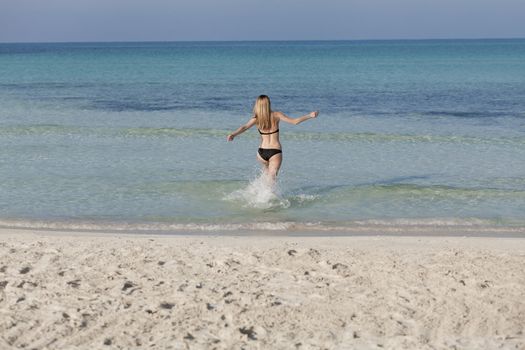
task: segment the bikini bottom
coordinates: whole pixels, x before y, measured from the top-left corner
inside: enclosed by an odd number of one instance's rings
[[[258,153],[263,160],[268,161],[269,161],[270,158],[277,154],[283,153],[282,152],[282,150],[278,149],[271,149],[259,148],[258,151]]]

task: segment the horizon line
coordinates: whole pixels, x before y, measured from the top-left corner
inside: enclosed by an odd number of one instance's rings
[[[229,40],[225,39],[217,40],[137,40],[119,40],[97,41],[85,40],[87,41],[0,41],[0,44],[68,44],[111,43],[200,43],[227,42],[358,42],[381,41],[439,41],[452,40],[465,41],[488,40],[523,40],[525,37],[488,37],[470,38],[464,37],[466,38],[392,38],[358,39],[257,39]]]

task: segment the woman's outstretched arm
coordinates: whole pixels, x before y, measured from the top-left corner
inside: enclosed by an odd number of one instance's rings
[[[256,118],[252,117],[248,122],[240,127],[232,133],[227,136],[227,141],[233,141],[234,137],[244,132],[253,126],[256,122]]]
[[[309,119],[315,118],[319,115],[319,111],[314,111],[306,115],[296,118],[291,118],[285,115],[284,113],[280,112],[275,112],[279,119],[285,122],[296,125],[300,123]]]

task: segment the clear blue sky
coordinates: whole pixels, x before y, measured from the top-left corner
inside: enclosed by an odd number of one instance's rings
[[[525,38],[525,0],[0,0],[0,42],[99,41],[167,41],[190,40],[287,40],[350,39],[449,38],[489,38],[516,37]]]

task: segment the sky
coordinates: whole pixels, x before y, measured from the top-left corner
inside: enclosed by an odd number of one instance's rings
[[[374,39],[428,39],[451,38],[525,38],[525,0],[0,0],[0,42],[71,42],[94,41],[177,41],[210,40],[351,40]]]

